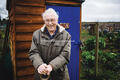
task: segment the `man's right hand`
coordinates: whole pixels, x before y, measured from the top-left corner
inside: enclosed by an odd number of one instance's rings
[[[39,74],[42,74],[47,75],[45,74],[49,72],[47,70],[46,67],[47,69],[47,64],[43,64],[39,66],[38,69],[37,69]]]
[[[50,74],[52,70],[52,66],[51,65],[47,65],[47,72],[48,70],[47,75],[51,75]]]

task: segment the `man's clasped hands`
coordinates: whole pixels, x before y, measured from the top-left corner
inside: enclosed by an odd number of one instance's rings
[[[51,65],[43,64],[39,66],[38,69],[37,69],[39,74],[50,75],[50,74],[52,70],[52,66]]]

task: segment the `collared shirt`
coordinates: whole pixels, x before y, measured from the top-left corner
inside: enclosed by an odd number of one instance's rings
[[[58,26],[56,26],[56,30],[53,35],[49,35],[51,34],[49,33],[47,27],[45,27],[45,31],[46,33],[49,37],[51,39],[55,36],[58,31]]]

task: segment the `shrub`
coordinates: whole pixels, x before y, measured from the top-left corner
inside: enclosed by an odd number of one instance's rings
[[[96,79],[97,80],[119,80],[120,78],[120,74],[119,76],[120,70],[119,71],[120,64],[119,60],[120,58],[120,54],[116,53],[110,53],[112,52],[106,53],[104,53],[104,52],[100,50],[98,54],[99,54],[99,72],[97,77],[96,78],[95,75],[95,71],[94,73],[95,67],[94,68],[95,64],[95,55],[94,57],[95,53],[95,50],[91,50],[93,51],[83,51],[82,56],[82,68],[83,66],[82,71],[83,75],[82,78],[85,78],[87,80],[95,80],[95,77]]]
[[[85,41],[84,45],[85,45],[83,49],[89,51],[95,49],[96,43],[96,37],[93,37],[89,38],[89,39]],[[104,49],[106,46],[106,44],[104,38],[100,37],[99,40],[99,47],[100,49]]]

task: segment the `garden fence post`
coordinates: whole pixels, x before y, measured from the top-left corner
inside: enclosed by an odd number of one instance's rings
[[[97,78],[98,70],[98,57],[99,45],[99,27],[98,22],[94,25],[96,25],[95,29],[96,27],[96,42],[95,55],[95,75]]]

